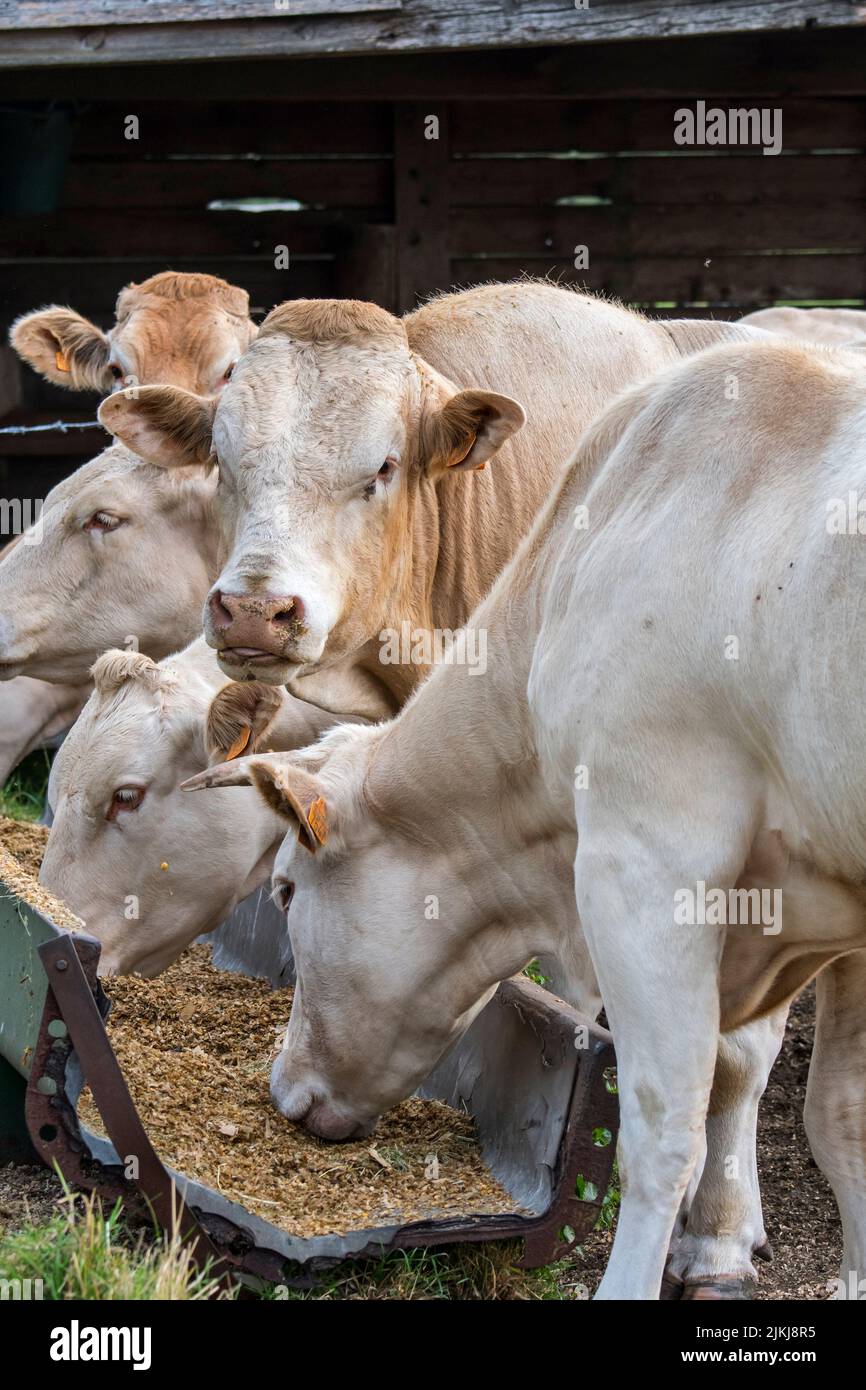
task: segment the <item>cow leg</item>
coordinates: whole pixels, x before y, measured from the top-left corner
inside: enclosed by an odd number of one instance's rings
[[[836,960],[818,975],[816,1033],[808,1080],[804,1119],[812,1154],[833,1188],[842,1218],[844,1243],[840,1275],[848,1298],[866,1278],[866,1006],[866,951],[853,952]]]
[[[763,1018],[721,1036],[706,1123],[706,1161],[684,1204],[681,1229],[673,1243],[664,1283],[683,1290],[683,1298],[741,1298],[756,1274],[752,1259],[755,1251],[767,1250],[756,1158],[756,1139],[758,1107],[783,1039],[788,1005]]]
[[[719,866],[709,835],[703,870],[697,873],[675,844],[663,844],[649,814],[636,834],[625,834],[613,823],[593,815],[588,836],[581,826],[575,867],[577,901],[617,1048],[621,1121],[619,1151],[623,1198],[611,1259],[596,1297],[610,1299],[657,1299],[675,1218],[700,1153],[719,1037],[718,973],[724,934],[719,927],[675,925],[675,893],[698,880],[728,886],[736,880],[737,866]],[[696,843],[696,829],[691,825],[685,833]]]

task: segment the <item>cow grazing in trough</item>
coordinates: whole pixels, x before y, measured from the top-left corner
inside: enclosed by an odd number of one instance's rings
[[[430,667],[402,657],[415,644],[389,642],[389,637],[461,627],[508,559],[553,485],[571,443],[619,389],[708,342],[750,334],[733,324],[657,324],[621,307],[538,282],[486,286],[437,299],[403,319],[356,301],[293,301],[272,311],[217,402],[168,387],[118,393],[102,404],[99,419],[129,447],[162,467],[218,462],[222,484],[216,500],[227,559],[208,599],[204,632],[228,675],[302,687],[295,682],[350,654],[377,678],[396,710]]]
[[[200,393],[215,394],[227,383],[235,363],[256,335],[256,327],[250,318],[247,292],[209,274],[166,272],[123,288],[117,298],[115,324],[106,333],[70,308],[53,305],[21,315],[10,329],[10,343],[19,356],[49,381],[69,389],[107,393],[127,385],[170,382]]]
[[[233,803],[228,792],[219,806],[194,805],[177,791],[180,779],[257,745],[281,749],[309,743],[336,721],[334,716],[296,699],[278,687],[232,683],[220,672],[212,652],[200,638],[183,651],[157,664],[143,654],[117,650],[105,652],[94,665],[94,693],[59,751],[52,770],[50,793],[55,815],[40,878],[76,907],[102,945],[100,974],[157,974],[199,935],[213,931],[242,900],[266,883],[285,827],[251,792],[246,805]],[[259,913],[261,931],[272,939],[250,944],[250,963],[276,981],[291,956],[284,948],[284,921],[279,915]],[[365,692],[340,688],[341,679],[357,684],[359,677],[332,672],[332,687],[346,703],[364,704]]]
[[[576,837],[573,891],[617,1045],[624,1200],[601,1298],[657,1298],[673,1222],[696,1163],[712,1098],[720,1030],[732,1039],[763,1025],[818,973],[818,1020],[805,1117],[813,1152],[836,1192],[844,1226],[843,1280],[866,1277],[866,831],[862,648],[856,639],[866,567],[859,527],[840,525],[850,494],[866,490],[866,377],[857,354],[780,343],[718,347],[625,394],[587,434],[551,505],[472,622],[488,631],[488,671],[479,681],[458,665],[439,669],[393,723],[377,728],[336,730],[310,751],[244,759],[195,779],[193,786],[253,783],[290,828],[275,865],[274,888],[285,902],[300,982],[271,1090],[282,1112],[332,1139],[367,1130],[383,1110],[410,1093],[503,979],[539,950],[554,952],[567,917],[555,910],[553,872],[539,885],[534,870],[544,847]],[[588,525],[575,528],[575,507],[585,505]],[[434,894],[439,918],[424,914]]]

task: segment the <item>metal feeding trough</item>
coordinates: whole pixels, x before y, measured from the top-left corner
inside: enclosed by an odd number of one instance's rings
[[[143,1128],[104,1026],[110,1004],[96,976],[101,944],[86,934],[62,931],[25,901],[10,895],[0,898],[0,1160],[32,1161],[34,1152],[71,1182],[156,1217],[161,1227],[196,1236],[195,1258],[223,1277],[243,1273],[283,1283],[306,1279],[311,1272],[336,1261],[402,1249],[466,1242],[523,1239],[523,1266],[540,1266],[564,1254],[593,1227],[606,1191],[613,1159],[618,1115],[612,1072],[614,1057],[611,1035],[527,979],[507,980],[425,1084],[421,1093],[468,1111],[475,1118],[484,1161],[515,1202],[515,1214],[466,1216],[357,1230],[347,1234],[297,1238],[162,1163]],[[77,1100],[87,1082],[111,1142],[89,1132],[77,1119]]]

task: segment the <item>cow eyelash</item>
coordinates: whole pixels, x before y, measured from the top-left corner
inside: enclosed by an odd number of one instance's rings
[[[362,494],[365,498],[372,497],[375,493],[378,481],[389,481],[396,469],[396,460],[388,457],[378,470],[376,477],[366,484],[363,489]]]
[[[295,890],[295,883],[287,881],[281,881],[275,885],[271,894],[271,900],[283,913],[287,913],[291,904]]]
[[[86,531],[97,531],[103,533],[108,533],[118,528],[122,523],[122,519],[104,511],[95,511],[82,528]]]
[[[138,810],[145,796],[145,789],[140,787],[124,786],[115,790],[107,817],[108,820],[114,820],[119,812],[128,812]]]

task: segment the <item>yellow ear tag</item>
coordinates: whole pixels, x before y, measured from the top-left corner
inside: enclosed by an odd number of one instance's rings
[[[68,360],[66,356],[58,349],[55,355],[55,363],[57,370],[67,373],[70,371]]]
[[[251,729],[246,726],[233,743],[226,754],[225,761],[229,761],[238,757],[246,748],[250,740]]]
[[[311,805],[307,814],[307,821],[309,826],[319,843],[324,845],[328,837],[327,809],[325,799],[320,796]]]

